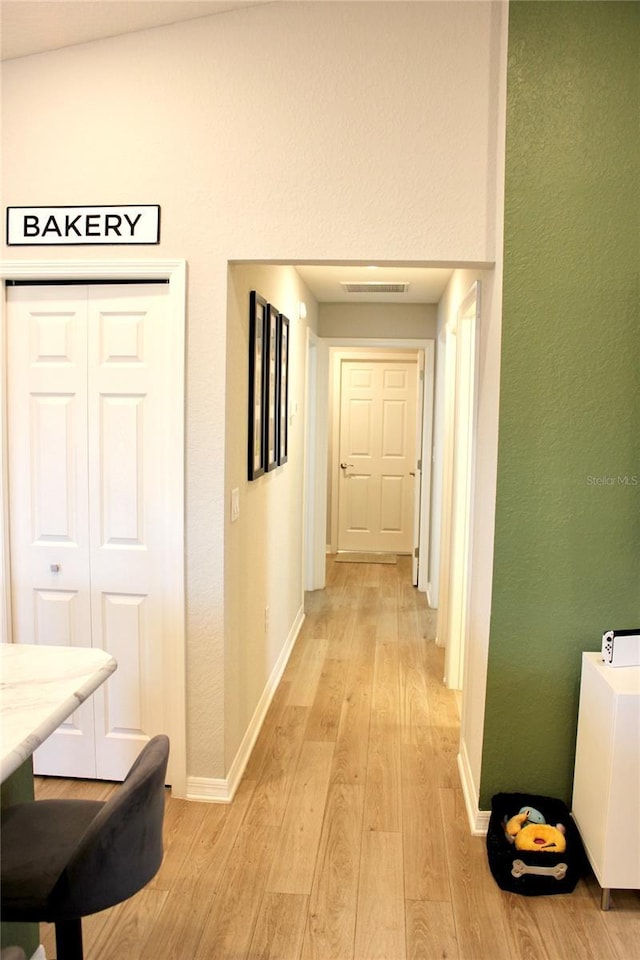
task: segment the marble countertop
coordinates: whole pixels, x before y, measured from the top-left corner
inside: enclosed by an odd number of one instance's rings
[[[0,648],[0,720],[1,776],[2,782],[20,766],[68,716],[102,684],[116,668],[117,664],[113,657],[102,650],[90,648],[1,643]]]

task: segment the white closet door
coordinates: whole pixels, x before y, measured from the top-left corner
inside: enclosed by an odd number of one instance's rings
[[[119,666],[109,682],[95,693],[97,776],[106,779],[120,779],[152,734],[164,730],[162,661],[164,544],[167,515],[165,482],[167,459],[166,409],[167,309],[167,285],[90,286],[88,306],[88,370],[89,468],[91,599],[93,644],[115,656]]]
[[[163,705],[166,680],[163,667],[163,579],[169,564],[164,535],[170,520],[165,477],[170,451],[165,425],[171,396],[166,387],[168,353],[167,285],[126,285],[63,287],[24,287],[10,289],[8,310],[11,555],[14,639],[19,642],[66,643],[101,647],[115,656],[119,667],[107,683],[34,755],[37,773],[121,780],[150,736],[165,729]]]
[[[12,603],[13,640],[26,643],[91,646],[90,561],[88,509],[86,289],[80,287],[21,287],[8,289],[7,355],[8,429]],[[36,755],[35,769],[48,769],[47,752],[54,752],[59,775],[95,777],[94,706],[86,702],[62,725],[44,750]]]

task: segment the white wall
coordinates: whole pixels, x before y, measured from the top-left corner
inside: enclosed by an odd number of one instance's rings
[[[445,409],[446,325],[457,318],[459,307],[475,283],[479,282],[479,318],[476,331],[477,373],[477,403],[475,429],[470,578],[467,645],[465,653],[459,762],[465,791],[470,822],[475,826],[478,819],[477,799],[480,781],[491,598],[499,401],[499,354],[501,322],[501,273],[499,269],[482,271],[458,269],[454,272],[438,306],[438,329],[434,423],[434,462],[429,579],[429,599],[433,606],[440,607],[448,602],[448,555],[442,544],[443,508],[444,498]]]
[[[461,303],[477,280],[484,286],[483,279],[485,275],[483,271],[456,269],[453,274],[437,306],[437,331],[433,444],[432,526],[431,531],[429,565],[429,602],[435,608],[439,607],[441,578],[440,568],[444,467],[443,463],[445,439],[446,331],[447,325],[455,320]]]
[[[231,610],[225,611],[226,432],[244,423],[244,411],[227,409],[227,381],[239,373],[227,366],[227,267],[232,260],[312,261],[491,262],[499,255],[499,129],[504,41],[501,3],[305,3],[270,4],[13,61],[3,65],[2,192],[5,204],[160,203],[163,233],[159,247],[135,248],[135,256],[185,258],[188,262],[186,445],[186,534],[188,771],[193,777],[224,777],[238,733],[252,707],[248,700],[235,707],[234,731],[225,746],[225,705],[242,696],[240,667],[225,668],[225,644],[245,644]],[[35,256],[64,260],[70,251],[50,247]],[[73,257],[91,260],[96,250],[75,247]],[[30,249],[4,249],[4,256],[29,258]],[[109,248],[114,259],[131,257],[129,248]]]

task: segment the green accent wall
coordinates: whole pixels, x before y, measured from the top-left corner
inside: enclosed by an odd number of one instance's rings
[[[639,315],[640,215],[640,5],[629,2],[513,2],[509,12],[503,325],[495,549],[480,808],[489,809],[494,792],[520,790],[571,800],[582,650],[599,650],[603,630],[640,626],[640,319]]]

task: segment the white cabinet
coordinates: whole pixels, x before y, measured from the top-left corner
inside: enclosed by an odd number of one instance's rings
[[[613,667],[603,664],[600,653],[583,653],[572,812],[596,878],[603,889],[602,908],[608,909],[610,889],[640,889],[640,667]]]

